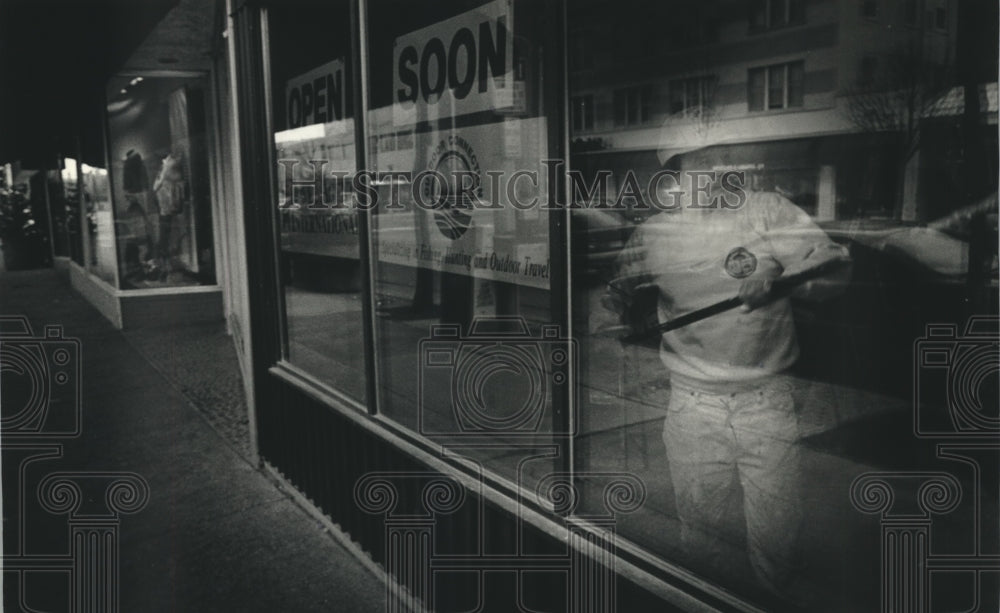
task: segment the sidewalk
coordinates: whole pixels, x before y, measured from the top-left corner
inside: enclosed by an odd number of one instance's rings
[[[47,325],[62,324],[65,336],[79,338],[82,349],[82,435],[64,442],[62,458],[47,459],[28,465],[18,492],[15,454],[4,451],[4,552],[9,557],[17,546],[14,535],[20,531],[25,540],[22,554],[51,555],[70,551],[66,516],[48,516],[37,504],[37,482],[55,472],[133,472],[149,483],[149,499],[143,510],[119,516],[119,611],[295,611],[383,611],[385,606],[384,584],[246,459],[245,427],[235,353],[217,328],[147,331],[124,334],[114,329],[53,270],[0,273],[0,315],[27,315],[37,337]],[[4,609],[11,611],[27,609],[67,610],[68,574],[35,573],[20,587],[15,572],[4,572]],[[27,502],[24,518],[19,518],[14,501],[21,494]],[[208,369],[198,382],[187,380],[204,365]],[[211,377],[225,377],[217,387],[204,385]]]

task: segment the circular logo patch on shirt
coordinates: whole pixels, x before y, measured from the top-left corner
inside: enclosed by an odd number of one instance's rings
[[[731,276],[738,279],[742,279],[751,275],[757,269],[757,259],[755,255],[743,247],[737,247],[730,251],[725,260],[725,270]]]

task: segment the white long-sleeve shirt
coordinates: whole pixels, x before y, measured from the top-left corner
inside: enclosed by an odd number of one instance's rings
[[[663,322],[737,295],[745,278],[772,279],[814,266],[833,257],[846,257],[846,250],[832,242],[804,211],[776,193],[750,192],[744,205],[736,210],[701,211],[688,209],[654,216],[636,230],[620,261],[619,277],[654,284],[659,288],[658,317]],[[707,387],[746,383],[784,371],[795,362],[799,354],[791,305],[788,298],[780,298],[747,312],[735,308],[662,335],[660,358],[674,376]]]

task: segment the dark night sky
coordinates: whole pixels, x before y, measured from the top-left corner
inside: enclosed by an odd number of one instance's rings
[[[0,163],[21,159],[28,168],[53,163],[57,152],[72,156],[76,148],[74,124],[81,126],[85,141],[95,142],[101,137],[100,118],[105,80],[119,68],[153,26],[177,0],[0,0]],[[87,142],[85,158],[99,157],[94,146]]]

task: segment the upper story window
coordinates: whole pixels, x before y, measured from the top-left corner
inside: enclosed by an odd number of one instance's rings
[[[748,70],[748,111],[756,111],[773,110],[798,107],[803,106],[804,96],[804,61],[790,62],[752,69]]]
[[[948,30],[948,9],[947,4],[942,2],[935,6],[931,12],[932,24],[935,29],[942,30]]]
[[[792,25],[800,24],[805,22],[804,0],[754,0],[751,6],[749,19],[751,31],[758,31]]]
[[[669,111],[671,115],[682,114],[691,114],[699,112],[712,104],[714,91],[717,84],[717,76],[699,76],[680,79],[670,81],[669,100]]]
[[[920,13],[918,0],[904,0],[902,7],[902,19],[904,24],[908,26],[913,26],[917,25]]]
[[[585,131],[592,130],[594,126],[594,102],[593,95],[589,95],[574,96],[571,100],[571,113],[573,129],[579,131]]]
[[[650,120],[653,93],[650,85],[643,85],[614,90],[614,117],[616,126],[626,126],[642,124]]]
[[[868,19],[877,19],[879,15],[879,5],[878,0],[861,0],[859,10],[861,17]]]

